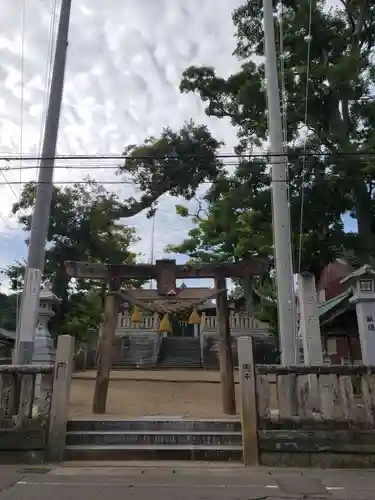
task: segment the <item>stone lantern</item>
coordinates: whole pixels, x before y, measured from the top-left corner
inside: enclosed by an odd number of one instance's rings
[[[365,366],[375,366],[375,272],[369,265],[365,265],[358,269],[341,280],[341,283],[346,283],[351,285],[354,295],[350,298],[350,302],[356,306],[357,322],[362,355],[362,361]]]
[[[54,360],[55,352],[54,343],[48,328],[48,321],[54,316],[53,305],[62,302],[57,296],[53,294],[51,282],[47,280],[42,286],[42,289],[40,293],[40,298],[38,316],[38,321],[35,338],[33,358],[33,364],[51,364]]]

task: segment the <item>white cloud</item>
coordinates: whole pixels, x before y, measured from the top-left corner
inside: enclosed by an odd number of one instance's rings
[[[121,153],[125,144],[141,142],[148,134],[158,135],[164,126],[176,128],[192,117],[196,122],[208,124],[215,136],[226,142],[226,150],[230,150],[235,142],[235,131],[228,122],[206,118],[198,96],[181,95],[178,88],[182,71],[190,65],[212,65],[224,76],[235,70],[237,63],[232,54],[234,43],[231,13],[243,1],[239,0],[140,0],[74,0],[72,4],[71,23],[64,95],[57,152],[61,154],[76,154]],[[50,0],[26,0],[24,54],[22,59],[22,0],[0,0],[1,9],[0,32],[0,154],[19,154],[21,149],[21,96],[23,96],[22,129],[22,153],[35,153],[39,150],[48,55],[49,29],[52,9]],[[164,197],[156,222],[155,257],[161,257],[165,244],[180,241],[185,233],[184,221],[174,215],[175,199]],[[25,254],[21,236],[14,220],[7,218],[16,196],[0,177],[0,212],[7,221],[0,219],[0,230],[10,234],[18,244],[19,250],[7,255],[0,253],[0,263],[7,263]],[[133,220],[143,240],[138,248],[148,259],[150,251],[151,221],[140,215]],[[24,182],[36,178],[36,170],[5,172],[7,180]],[[67,171],[58,169],[55,175],[56,182],[81,179],[87,172],[81,170]],[[114,170],[100,173],[95,171],[96,178],[108,180],[114,178]],[[132,195],[129,185],[124,189],[117,185],[112,188],[121,195]],[[13,185],[13,191],[18,195],[21,186]],[[11,161],[10,168],[18,165]],[[23,86],[21,75],[23,63]]]

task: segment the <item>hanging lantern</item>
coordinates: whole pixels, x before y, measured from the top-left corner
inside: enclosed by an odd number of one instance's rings
[[[171,327],[169,319],[168,314],[165,314],[160,323],[158,330],[160,332],[167,333],[171,332]]]
[[[132,313],[131,319],[133,323],[140,323],[142,322],[141,313],[138,307],[136,306],[134,306]]]
[[[200,324],[201,320],[200,316],[196,308],[195,307],[190,315],[188,322],[188,324],[193,325]]]

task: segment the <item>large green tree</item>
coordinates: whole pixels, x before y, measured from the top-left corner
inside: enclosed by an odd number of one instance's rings
[[[290,155],[289,176],[289,189],[296,268],[298,267],[300,245],[302,249],[302,267],[317,271],[343,247],[352,249],[364,259],[374,254],[375,218],[374,190],[375,180],[373,163],[375,147],[375,103],[372,95],[374,79],[373,57],[375,45],[375,5],[365,0],[342,0],[340,8],[329,8],[328,2],[318,1],[312,4],[310,52],[307,58],[310,0],[284,1],[283,15],[274,17],[278,35],[282,18],[284,61],[280,88],[285,87],[288,150]],[[262,254],[272,256],[270,181],[265,159],[241,160],[238,167],[210,189],[206,197],[207,215],[203,220],[193,215],[198,225],[181,246],[172,249],[190,254],[195,259],[213,251],[238,257]],[[264,55],[264,44],[261,1],[248,1],[233,13],[237,42],[235,55],[242,63],[239,72],[226,78],[219,77],[212,67],[190,67],[183,74],[181,92],[197,92],[203,101],[207,115],[220,118],[228,117],[238,129],[239,142],[237,152],[251,154],[267,140],[266,85],[264,62],[254,57]],[[358,222],[358,235],[345,234],[341,218],[348,211]],[[275,13],[280,11],[280,3],[275,1]],[[307,71],[309,75],[306,100],[306,77]],[[304,121],[307,103],[307,128]],[[280,55],[280,38],[276,37]],[[303,223],[300,235],[301,214]]]
[[[280,55],[280,33],[283,33],[283,64],[280,88],[285,88],[286,117],[286,135],[289,154],[289,193],[291,209],[295,270],[307,268],[319,274],[320,269],[343,248],[354,250],[361,260],[374,255],[374,169],[373,165],[375,106],[372,91],[374,80],[373,56],[375,40],[375,5],[365,0],[342,0],[340,8],[331,9],[326,1],[312,2],[311,27],[309,23],[310,0],[296,2],[284,1],[281,30],[280,2],[275,2],[277,48]],[[126,159],[120,171],[125,180],[133,182],[143,191],[139,199],[129,198],[120,210],[122,216],[131,216],[146,208],[151,216],[161,195],[166,193],[192,200],[201,182],[212,181],[213,185],[201,202],[206,210],[192,215],[197,226],[181,246],[172,248],[199,259],[234,259],[258,255],[272,258],[271,191],[267,158],[241,158],[237,167],[228,172],[217,155],[222,144],[213,138],[206,127],[187,123],[177,132],[165,128],[159,138],[151,137],[139,146],[131,146],[125,150]],[[212,67],[190,67],[183,74],[180,91],[199,93],[208,116],[230,119],[238,131],[237,153],[251,155],[264,146],[267,138],[266,84],[264,62],[258,57],[264,54],[261,2],[249,0],[233,14],[237,43],[234,55],[241,63],[240,71],[226,78],[220,77]],[[358,234],[345,234],[341,216],[349,212],[358,223]],[[311,35],[309,51],[307,35],[310,31]],[[185,216],[184,209],[178,209]]]
[[[62,300],[53,323],[54,331],[65,331],[72,320],[72,310],[80,311],[80,326],[86,321],[88,328],[99,319],[98,315],[93,313],[94,305],[104,293],[104,289],[97,283],[84,280],[72,280],[66,273],[64,262],[68,260],[110,263],[122,262],[135,263],[136,254],[132,250],[132,244],[138,240],[134,229],[118,222],[117,215],[122,205],[117,196],[109,192],[101,185],[93,181],[88,181],[64,187],[54,186],[49,227],[44,276],[52,281],[53,292]],[[34,206],[36,189],[35,183],[27,183],[24,188],[19,201],[13,207],[13,213],[17,215],[25,232],[29,233],[31,228],[31,213]],[[5,273],[10,280],[12,290],[19,290],[22,286],[25,267],[24,263],[19,262],[6,268]],[[94,290],[98,297],[96,300],[91,294],[87,295],[87,290]]]
[[[68,302],[64,319],[59,326],[59,334],[70,334],[74,333],[75,338],[79,341],[91,341],[90,337],[95,330],[98,334],[98,326],[102,323],[103,317],[103,295],[96,286],[87,291],[80,290],[75,293],[69,295]]]

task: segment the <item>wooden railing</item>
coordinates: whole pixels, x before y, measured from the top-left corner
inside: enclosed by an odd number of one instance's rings
[[[239,367],[240,373],[242,428],[243,434],[243,452],[245,464],[284,465],[303,466],[320,465],[336,467],[347,466],[356,467],[371,466],[375,465],[375,367],[334,365],[305,366],[255,365],[253,353],[254,341],[249,337],[238,338]]]

